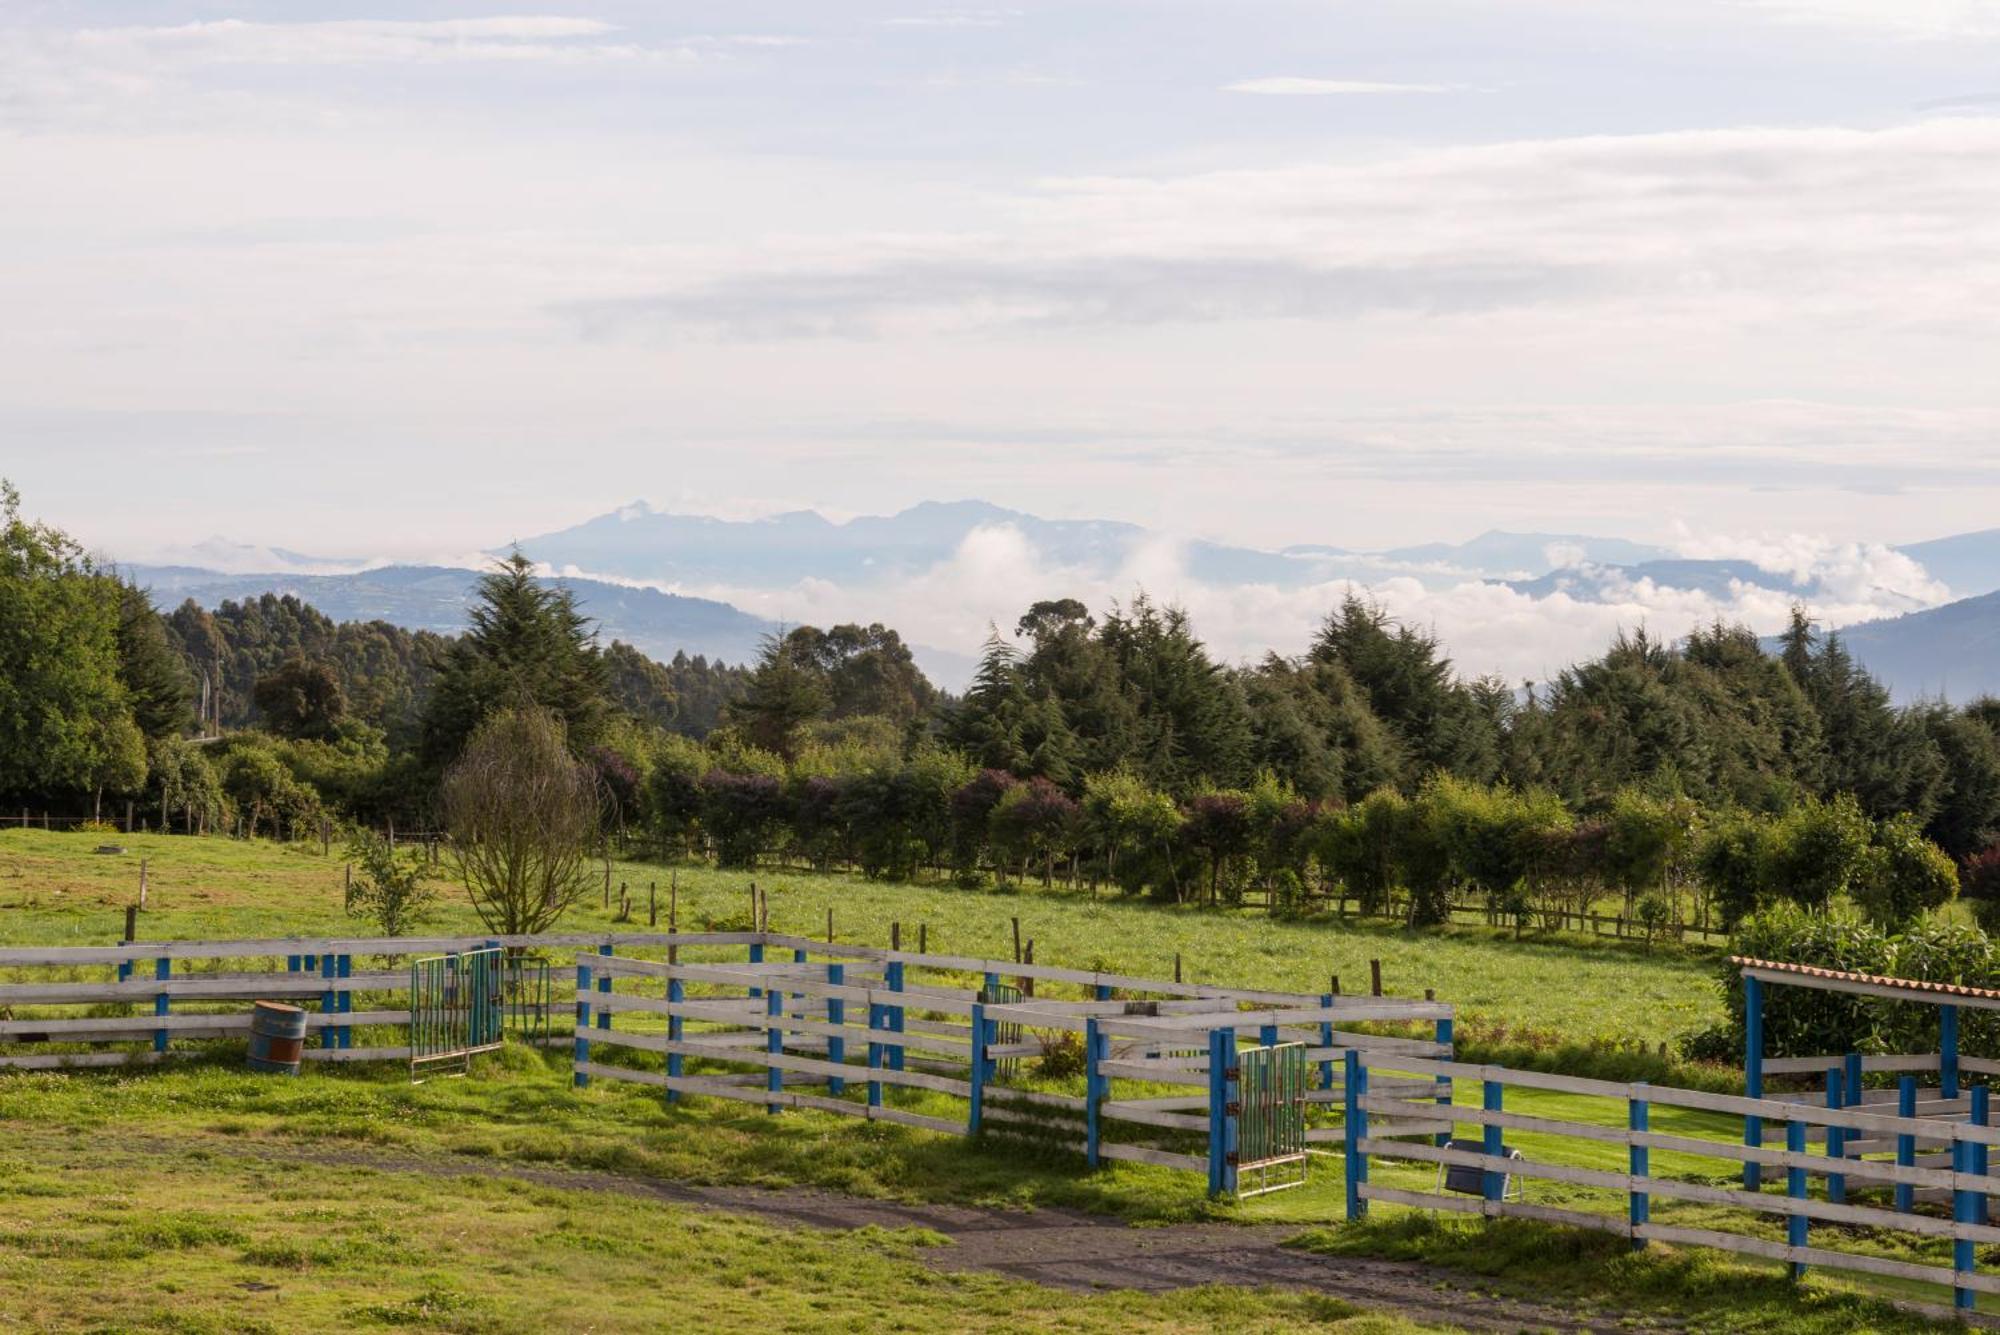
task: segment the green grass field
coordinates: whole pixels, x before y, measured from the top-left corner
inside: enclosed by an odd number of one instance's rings
[[[586,1300],[592,1329],[656,1328],[694,1312],[719,1330],[755,1322],[783,1329],[1290,1330],[1406,1331],[1415,1327],[1320,1298],[1228,1290],[1076,1296],[989,1276],[935,1274],[919,1259],[939,1239],[902,1233],[800,1233],[660,1202],[526,1183],[391,1171],[338,1157],[390,1152],[436,1162],[588,1169],[640,1181],[821,1188],[867,1197],[999,1207],[1066,1206],[1162,1225],[1213,1219],[1293,1225],[1311,1252],[1405,1257],[1449,1265],[1494,1290],[1691,1330],[1795,1333],[1928,1328],[1821,1276],[1794,1290],[1774,1268],[1659,1248],[1638,1257],[1599,1238],[1528,1226],[1493,1227],[1388,1209],[1362,1227],[1343,1225],[1339,1158],[1316,1160],[1312,1186],[1238,1203],[1211,1204],[1197,1175],[1122,1163],[1092,1173],[1077,1159],[808,1112],[771,1117],[751,1105],[699,1098],[671,1108],[646,1087],[609,1081],[572,1090],[567,1056],[511,1045],[464,1080],[411,1085],[401,1068],[315,1066],[295,1082],[246,1074],[230,1050],[158,1070],[1,1074],[0,1321],[32,1328],[218,1330],[392,1326],[505,1332],[572,1325]],[[1520,943],[1472,928],[1431,935],[1044,895],[873,884],[845,876],[759,876],[776,929],[818,935],[830,906],[842,939],[886,942],[889,923],[926,924],[933,950],[1008,956],[1014,915],[1044,962],[1168,974],[1177,949],[1190,978],[1314,991],[1325,973],[1363,981],[1368,958],[1381,957],[1391,992],[1434,987],[1494,1036],[1532,1031],[1541,1042],[1671,1038],[1720,1015],[1711,960],[1674,951],[1559,941]],[[0,936],[12,943],[102,944],[117,940],[144,855],[151,885],[142,938],[205,938],[366,933],[340,911],[339,862],[304,847],[155,837],[125,838],[126,856],[96,856],[94,836],[0,833]],[[683,868],[677,872],[684,929],[746,919],[749,876]],[[1615,1124],[1620,1111],[1603,1102],[1524,1091],[1510,1108]],[[1618,1211],[1623,1197],[1540,1183],[1535,1200]],[[1727,1164],[1656,1152],[1655,1170],[1722,1182]],[[1623,1147],[1564,1141],[1562,1160],[1616,1169]],[[471,911],[448,891],[427,929],[476,931]],[[1730,1137],[1727,1120],[1662,1112],[1659,1128]],[[645,883],[669,873],[623,863],[644,928]],[[1379,1164],[1377,1180],[1427,1186],[1431,1170]],[[594,899],[565,928],[609,927],[611,915]],[[1936,1258],[1886,1237],[1864,1245],[1904,1259]],[[1528,1132],[1514,1139],[1532,1154],[1555,1148]],[[675,1256],[673,1286],[659,1284],[663,1255]],[[1703,1210],[1677,1206],[1678,1222],[1704,1223]]]
[[[747,927],[751,881],[767,893],[773,930],[823,935],[830,909],[840,939],[887,945],[891,922],[902,922],[908,949],[922,923],[932,950],[1011,959],[1013,917],[1036,943],[1037,962],[1075,967],[1106,966],[1142,976],[1171,977],[1176,952],[1189,979],[1319,992],[1338,974],[1344,991],[1366,990],[1371,959],[1382,960],[1386,991],[1415,996],[1428,987],[1460,1008],[1462,1034],[1481,1040],[1657,1045],[1711,1025],[1723,1016],[1713,954],[1581,938],[1515,941],[1506,933],[1465,926],[1427,934],[1323,919],[1285,923],[1251,910],[1228,912],[1029,891],[965,891],[946,886],[878,883],[847,875],[761,874],[616,863],[611,878],[632,888],[637,930],[646,928],[647,885],[655,884],[663,931],[670,878],[679,884],[679,918],[684,929],[722,922]],[[7,943],[108,944],[121,939],[124,907],[136,897],[141,857],[148,862],[149,904],[140,921],[141,938],[183,939],[371,933],[366,923],[342,913],[340,858],[322,856],[317,846],[163,836],[119,836],[125,856],[93,856],[97,836],[12,830],[0,832],[0,935]],[[426,930],[479,931],[462,891],[447,882]],[[615,914],[595,895],[563,923],[566,931],[611,928]]]

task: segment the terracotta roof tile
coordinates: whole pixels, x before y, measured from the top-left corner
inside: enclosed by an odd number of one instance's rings
[[[1949,983],[1907,979],[1833,969],[1796,963],[1771,961],[1731,956],[1730,962],[1739,966],[1812,978],[1869,984],[1937,995],[2000,1000],[2000,990]]]

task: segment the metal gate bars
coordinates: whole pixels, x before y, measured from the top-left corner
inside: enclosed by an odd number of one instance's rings
[[[496,1049],[502,1043],[505,1011],[503,984],[505,965],[503,948],[491,947],[412,960],[410,1002],[410,1062],[413,1082],[435,1073],[466,1075],[473,1054]]]
[[[1306,1047],[1300,1042],[1244,1049],[1238,1054],[1240,1111],[1237,1135],[1237,1196],[1248,1196],[1305,1184],[1308,1160],[1304,1097],[1307,1086]]]

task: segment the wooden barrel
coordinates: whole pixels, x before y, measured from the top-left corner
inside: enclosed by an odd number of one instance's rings
[[[301,1007],[270,1001],[259,1001],[254,1004],[248,1062],[252,1070],[295,1075],[299,1073],[306,1026],[306,1013]]]

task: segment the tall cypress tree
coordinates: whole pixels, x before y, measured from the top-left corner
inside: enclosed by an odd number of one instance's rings
[[[481,579],[466,634],[453,641],[436,662],[436,676],[423,718],[421,752],[426,763],[438,768],[455,758],[478,725],[497,710],[535,706],[549,710],[562,722],[571,747],[580,751],[597,743],[607,716],[608,674],[590,621],[580,612],[569,589],[545,586],[534,576],[532,563],[518,549]]]

